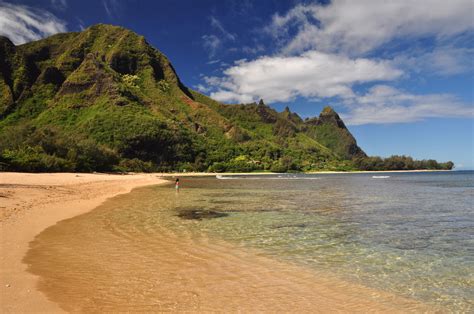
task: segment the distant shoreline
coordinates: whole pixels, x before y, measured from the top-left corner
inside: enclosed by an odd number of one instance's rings
[[[272,172],[268,171],[256,172],[123,172],[49,172],[30,172],[8,171],[0,171],[0,176],[4,174],[46,175],[74,174],[81,175],[94,175],[113,176],[136,175],[165,176],[173,176],[177,175],[184,176],[205,176],[228,175],[281,175],[304,174],[346,174],[381,173],[407,173],[430,172],[446,172],[469,171],[474,171],[470,169],[462,170],[429,169],[421,169],[419,170],[372,170],[366,171],[362,170],[346,171],[318,171],[296,172]]]
[[[180,176],[184,177],[191,176],[200,176],[207,177],[220,175],[225,176],[245,176],[268,175],[283,175],[306,174],[365,174],[365,173],[369,174],[374,173],[374,174],[383,173],[412,173],[435,172],[453,172],[456,170],[387,170],[385,171],[329,171],[307,172],[289,172],[285,173],[271,172],[225,172],[219,173],[197,172],[181,172],[155,173],[158,175],[164,177],[173,177]]]

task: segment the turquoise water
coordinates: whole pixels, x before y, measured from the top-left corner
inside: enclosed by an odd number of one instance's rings
[[[190,224],[186,227],[198,233],[204,233],[247,247],[257,248],[276,258],[283,259],[315,269],[329,271],[347,279],[430,303],[444,306],[454,311],[468,312],[473,310],[474,290],[474,213],[473,206],[474,184],[474,172],[437,173],[386,173],[387,178],[374,178],[372,174],[291,175],[251,177],[234,176],[216,180],[203,178],[181,179],[183,188],[175,206],[179,209],[207,209],[228,212],[229,216],[223,218],[202,220]],[[158,187],[159,192],[166,187]]]
[[[165,271],[155,263],[168,253],[160,247],[166,233],[176,235],[173,239],[185,239],[197,248],[203,244],[224,241],[269,257],[337,276],[347,281],[358,283],[446,308],[451,312],[474,312],[474,172],[438,172],[432,173],[340,174],[288,175],[180,178],[181,191],[175,192],[172,178],[170,184],[143,188],[107,201],[104,205],[86,214],[63,221],[43,231],[32,244],[26,259],[31,271],[41,277],[42,290],[66,308],[70,304],[80,304],[82,309],[116,309],[109,304],[129,304],[131,295],[135,301],[153,300],[158,271]],[[209,210],[226,213],[225,217],[196,220],[179,218],[179,213]],[[173,270],[168,277],[178,276]]]

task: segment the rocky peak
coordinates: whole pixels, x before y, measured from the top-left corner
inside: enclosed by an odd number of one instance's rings
[[[337,114],[331,106],[325,106],[322,111],[321,114],[322,115],[337,115]]]
[[[322,124],[331,124],[343,129],[347,129],[344,123],[337,113],[336,113],[332,107],[328,106],[327,106],[325,107],[324,107],[317,120],[317,125]]]
[[[319,118],[315,117],[307,119],[305,122],[306,124],[313,125],[330,124],[342,129],[347,129],[346,126],[342,120],[337,113],[332,107],[328,106],[325,106],[319,115]]]
[[[258,114],[261,118],[263,122],[268,123],[272,123],[276,122],[276,115],[274,111],[266,105],[262,99],[261,99],[258,104],[256,108],[256,110]]]

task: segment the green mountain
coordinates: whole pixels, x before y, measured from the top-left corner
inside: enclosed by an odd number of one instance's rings
[[[233,171],[271,170],[276,171],[351,170],[367,166],[368,157],[357,145],[355,140],[333,108],[326,107],[319,117],[303,120],[287,108],[282,112],[277,112],[262,101],[258,103],[233,105],[222,104],[184,86],[167,57],[147,43],[144,37],[124,28],[108,25],[95,25],[81,32],[58,34],[48,38],[15,47],[8,38],[0,37],[0,169],[27,171],[151,171],[166,170]]]

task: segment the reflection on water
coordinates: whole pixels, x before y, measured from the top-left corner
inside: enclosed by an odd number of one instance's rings
[[[90,213],[60,223],[48,229],[36,238],[26,259],[32,270],[47,279],[42,281],[45,289],[65,289],[64,282],[75,281],[71,296],[78,293],[77,285],[87,290],[88,283],[98,279],[99,274],[123,271],[124,264],[129,266],[130,274],[125,274],[127,281],[120,280],[120,285],[141,286],[135,298],[149,300],[146,293],[153,293],[160,283],[149,280],[151,271],[162,272],[171,271],[162,278],[174,278],[181,283],[194,277],[169,269],[162,261],[163,256],[181,253],[185,269],[199,265],[196,259],[190,261],[185,252],[223,240],[234,245],[258,250],[263,255],[310,269],[334,274],[343,279],[445,307],[451,310],[468,312],[473,310],[474,262],[473,172],[463,173],[390,174],[390,178],[378,179],[368,175],[301,175],[286,177],[235,177],[223,179],[205,178],[181,179],[181,190],[178,194],[169,186],[150,187],[137,190],[126,196],[117,197]],[[119,297],[123,291],[113,285],[88,303],[91,307],[115,294]],[[201,252],[193,252],[204,260],[202,267],[221,267],[220,261],[212,266],[211,257]],[[172,297],[161,291],[161,302],[174,302]],[[62,266],[70,270],[67,274],[49,269]],[[236,258],[235,265],[245,264],[245,259]],[[176,242],[163,247],[163,239]],[[84,267],[96,271],[85,272]],[[240,277],[251,276],[242,272]]]

